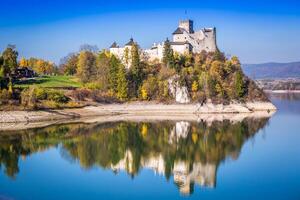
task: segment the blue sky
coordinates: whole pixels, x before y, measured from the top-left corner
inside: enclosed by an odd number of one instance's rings
[[[180,19],[191,18],[194,22],[196,30],[205,27],[217,27],[218,47],[228,55],[237,55],[243,63],[278,62],[285,62],[300,61],[300,1],[284,0],[286,1],[270,0],[228,0],[224,1],[200,0],[178,1],[161,0],[141,1],[127,0],[121,1],[81,0],[60,0],[0,0],[0,52],[9,44],[16,44],[20,56],[31,57],[37,57],[50,60],[58,63],[59,59],[69,53],[77,50],[82,43],[95,44],[101,49],[109,47],[112,42],[116,41],[122,45],[128,41],[131,36],[144,48],[151,46],[153,42],[163,41],[167,37],[171,37],[171,33],[175,30]]]

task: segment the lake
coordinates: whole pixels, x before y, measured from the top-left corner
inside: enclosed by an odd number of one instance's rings
[[[0,133],[0,199],[38,199],[42,200],[57,199],[209,199],[300,199],[300,94],[279,94],[271,96],[271,100],[279,110],[270,118],[246,118],[240,121],[225,120],[221,121],[152,121],[97,123],[86,124],[80,123],[53,125],[43,128]]]

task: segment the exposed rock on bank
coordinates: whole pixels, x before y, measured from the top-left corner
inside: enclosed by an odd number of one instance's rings
[[[175,101],[179,103],[189,103],[191,101],[190,96],[188,90],[189,89],[185,86],[180,86],[179,81],[179,77],[180,76],[176,75],[174,76],[168,80],[169,90],[170,94],[174,97]]]

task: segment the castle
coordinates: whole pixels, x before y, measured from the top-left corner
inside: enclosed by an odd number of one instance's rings
[[[178,28],[172,33],[173,37],[171,42],[170,40],[170,44],[173,51],[179,54],[182,54],[190,52],[195,53],[200,53],[201,51],[212,52],[217,51],[216,36],[216,28],[204,28],[198,31],[194,31],[193,24],[193,20],[184,20],[179,22]],[[134,40],[131,38],[129,42],[123,47],[118,46],[115,41],[110,47],[110,52],[119,58],[123,63],[126,67],[130,67],[131,63],[130,62],[130,56],[132,45],[134,44]],[[155,61],[153,60],[161,61],[163,56],[164,42],[156,44],[155,42],[150,49],[140,49],[141,60]]]

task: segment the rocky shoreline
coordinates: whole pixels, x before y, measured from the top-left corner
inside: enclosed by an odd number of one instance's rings
[[[209,103],[201,105],[199,104],[165,104],[155,103],[133,102],[134,103],[114,104],[100,104],[96,106],[90,106],[79,108],[59,110],[37,111],[0,111],[0,130],[14,129],[18,123],[18,128],[27,127],[30,122],[32,128],[36,126],[58,123],[64,121],[74,120],[81,121],[89,119],[89,121],[97,119],[98,122],[120,119],[150,119],[154,120],[157,119],[163,119],[172,120],[188,118],[194,119],[195,117],[204,119],[209,118],[219,118],[223,119],[226,115],[229,119],[236,115],[241,116],[255,115],[255,113],[259,113],[265,115],[276,110],[276,108],[272,103],[268,102],[233,103],[226,105],[218,104],[216,105]]]
[[[265,93],[276,93],[281,94],[284,93],[282,94],[289,93],[300,93],[300,90],[264,90]]]

